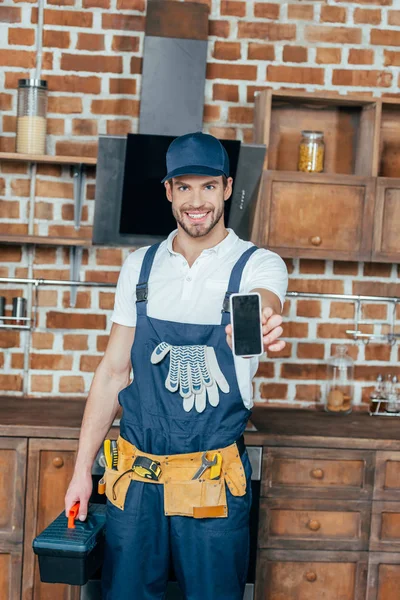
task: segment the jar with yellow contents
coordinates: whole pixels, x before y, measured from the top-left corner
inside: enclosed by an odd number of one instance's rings
[[[314,173],[322,172],[324,169],[324,157],[325,153],[324,134],[320,131],[307,131],[305,130],[301,132],[302,136],[299,147],[298,170],[303,172]]]

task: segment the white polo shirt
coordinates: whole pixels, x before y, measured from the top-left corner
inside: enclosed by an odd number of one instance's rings
[[[222,305],[232,269],[244,251],[253,246],[251,242],[243,241],[231,230],[226,238],[214,247],[203,251],[191,267],[183,256],[172,249],[173,240],[177,233],[176,229],[161,244],[155,257],[149,280],[149,295],[147,313],[149,317],[183,323],[204,324],[220,324]],[[258,249],[250,258],[244,269],[239,292],[247,293],[257,288],[270,290],[278,296],[283,306],[288,284],[288,275],[285,263],[279,255],[266,249]],[[114,323],[130,327],[136,327],[136,288],[143,259],[148,247],[143,247],[130,254],[124,262],[119,278],[116,293],[114,309],[111,319]],[[237,379],[244,404],[248,409],[253,405],[252,394],[252,380],[258,368],[258,357],[253,357],[249,359],[234,357]]]

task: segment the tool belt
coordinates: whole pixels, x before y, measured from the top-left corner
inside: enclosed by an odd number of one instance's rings
[[[243,496],[246,492],[246,479],[241,458],[245,448],[243,436],[235,443],[227,447],[206,452],[168,455],[163,456],[144,453],[120,436],[117,441],[118,459],[116,469],[106,467],[103,479],[99,482],[99,492],[104,493],[112,504],[124,511],[125,499],[131,480],[164,486],[164,511],[167,516],[179,515],[197,518],[228,517],[226,485],[233,496]],[[200,476],[195,475],[204,469]]]

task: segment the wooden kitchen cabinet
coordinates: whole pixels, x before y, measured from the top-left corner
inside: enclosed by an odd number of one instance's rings
[[[400,226],[400,177],[396,178],[378,178],[376,190],[376,200],[374,226],[372,259],[376,261],[387,262],[398,262],[400,255],[400,238],[399,234]],[[400,164],[398,175],[400,176]]]
[[[264,550],[260,552],[257,570],[255,600],[322,600],[365,600],[368,562],[368,554],[353,552],[332,552]]]
[[[78,445],[77,440],[48,439],[31,439],[29,442],[28,461],[27,495],[25,523],[23,582],[22,600],[79,600],[79,588],[75,586],[70,586],[58,584],[45,584],[40,581],[38,561],[32,550],[32,541],[43,529],[61,513],[64,508],[64,496],[73,473],[76,452]]]
[[[372,553],[369,555],[368,578],[368,586],[366,600],[398,600],[400,596],[400,555],[382,552],[380,553]]]
[[[25,496],[27,443],[26,439],[3,437],[0,441],[0,587],[2,600],[19,600],[21,589],[23,535],[23,524],[25,501]]]

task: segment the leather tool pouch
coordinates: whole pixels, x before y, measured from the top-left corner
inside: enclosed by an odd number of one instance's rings
[[[112,504],[122,510],[124,509],[126,495],[131,481],[130,470],[124,474],[124,471],[117,470],[106,467],[104,475],[105,483],[105,492],[108,499]]]

